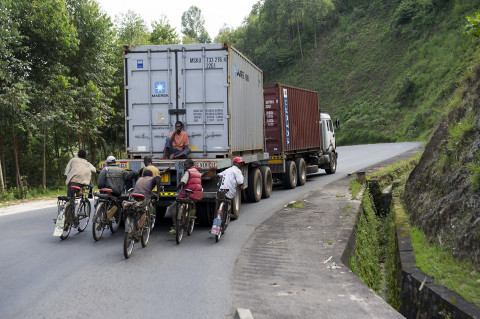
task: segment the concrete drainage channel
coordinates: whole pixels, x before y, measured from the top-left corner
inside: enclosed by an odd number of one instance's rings
[[[398,269],[393,272],[396,279],[394,297],[398,300],[393,301],[383,297],[406,318],[480,318],[480,308],[466,300],[456,293],[439,284],[416,267],[414,254],[411,242],[408,221],[403,209],[396,209],[400,204],[400,199],[392,195],[397,183],[393,180],[385,181],[391,178],[391,174],[387,173],[376,178],[367,180],[365,191],[370,192],[376,212],[385,211],[385,207],[391,207],[387,210],[394,216],[395,228],[393,232],[396,241],[394,256]],[[362,204],[356,225],[342,258],[344,264],[352,266],[352,258],[355,258],[355,248],[356,234],[359,220],[365,212]],[[382,192],[378,186],[386,183],[391,183]],[[358,181],[365,181],[364,174],[359,174]],[[387,293],[386,296],[392,296],[392,293]]]

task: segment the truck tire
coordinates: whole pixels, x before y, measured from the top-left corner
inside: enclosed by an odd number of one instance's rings
[[[262,194],[263,185],[261,172],[258,168],[254,168],[250,170],[249,169],[248,180],[247,197],[250,202],[256,202],[260,201]]]
[[[273,180],[271,171],[270,167],[266,166],[261,166],[260,170],[262,177],[263,183],[262,198],[268,198],[271,196],[273,185]]]
[[[326,173],[329,174],[334,174],[336,171],[337,161],[336,154],[337,153],[333,152],[331,154],[331,160],[329,164],[329,168],[325,169]]]
[[[235,220],[238,219],[240,212],[241,205],[242,199],[241,200],[242,195],[241,194],[242,192],[240,188],[238,186],[235,196],[232,201],[232,206],[231,211],[232,215],[231,219]]]
[[[297,183],[297,170],[296,165],[294,161],[287,161],[286,164],[286,170],[284,174],[283,175],[283,184],[285,188],[289,189],[293,189],[296,187]]]
[[[303,186],[306,182],[307,177],[306,164],[304,159],[302,158],[297,158],[295,161],[295,163],[297,167],[297,174],[298,178],[297,185],[299,186]]]

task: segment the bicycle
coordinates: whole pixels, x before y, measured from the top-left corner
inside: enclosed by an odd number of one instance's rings
[[[212,227],[210,232],[215,235],[216,243],[220,240],[221,235],[225,233],[226,228],[227,228],[231,218],[229,211],[229,207],[231,204],[231,200],[226,197],[228,190],[222,189],[217,192],[216,197],[216,209],[217,215],[213,222]]]
[[[132,253],[133,253],[134,243],[140,239],[142,247],[147,247],[151,231],[154,226],[156,217],[155,218],[154,205],[156,199],[158,198],[154,194],[151,199],[147,199],[143,194],[133,193],[129,196],[129,200],[123,201],[122,205],[125,217],[125,226],[124,247],[123,249],[125,258],[129,259]]]
[[[184,231],[186,230],[189,237],[193,233],[195,221],[196,217],[195,202],[188,197],[195,191],[188,189],[184,189],[185,198],[176,198],[177,207],[176,226],[176,243],[180,244],[183,238]]]
[[[112,195],[113,190],[108,188],[103,188],[93,195],[97,198],[97,204],[96,209],[92,223],[92,233],[93,237],[96,241],[100,240],[102,236],[105,229],[108,228],[110,229],[111,233],[115,233],[118,229],[120,225],[122,217],[121,200],[119,196]]]
[[[88,197],[91,197],[92,187],[91,185],[86,185],[82,187],[76,186],[70,186],[73,196],[58,196],[57,205],[58,209],[57,218],[53,220],[56,225],[54,236],[58,236],[64,241],[69,235],[72,227],[77,229],[79,232],[83,232],[86,228],[90,219],[91,205],[89,200],[86,194],[88,189]],[[77,210],[75,213],[75,207],[78,202]]]

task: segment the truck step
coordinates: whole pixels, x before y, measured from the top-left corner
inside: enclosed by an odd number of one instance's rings
[[[316,165],[307,165],[307,171],[306,169],[308,175],[309,174],[313,174],[318,172],[318,166]]]

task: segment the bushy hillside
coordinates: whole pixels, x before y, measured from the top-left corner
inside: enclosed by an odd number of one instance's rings
[[[424,140],[438,124],[439,120],[447,114],[449,97],[458,85],[463,73],[472,62],[479,43],[462,34],[467,23],[465,17],[480,9],[480,1],[416,0],[397,1],[373,1],[354,6],[336,16],[336,21],[321,33],[316,47],[297,63],[277,72],[265,72],[265,82],[281,82],[320,91],[320,107],[341,120],[342,126],[338,136],[340,145],[366,143],[417,140]]]
[[[412,222],[424,231],[429,240],[440,245],[446,245],[455,255],[472,260],[478,265],[480,264],[480,64],[467,72],[464,80],[455,91],[450,100],[450,104],[453,108],[448,117],[440,125],[433,135],[419,163],[412,172],[406,185],[405,194],[405,203]],[[476,60],[480,62],[480,51]]]

